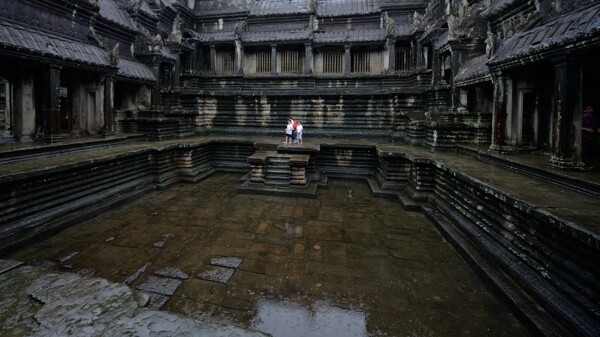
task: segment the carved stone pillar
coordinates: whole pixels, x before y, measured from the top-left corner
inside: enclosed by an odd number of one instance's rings
[[[554,84],[553,125],[553,153],[548,166],[564,169],[579,167],[579,152],[575,148],[575,130],[581,130],[581,124],[580,115],[581,107],[580,97],[581,87],[581,68],[578,64],[571,60],[563,59],[554,64],[555,83]]]
[[[277,46],[276,44],[272,44],[271,47],[271,74],[277,74]]]
[[[412,53],[411,62],[412,68],[422,67],[421,61],[420,63],[422,52],[422,48],[421,44],[416,41],[413,41],[411,45],[412,49]]]
[[[507,109],[507,79],[505,74],[498,73],[493,74],[493,106],[492,129],[492,138],[490,148],[491,151],[500,152],[508,151],[508,147],[506,143],[506,133],[508,112]]]
[[[115,135],[114,128],[114,81],[113,74],[107,74],[105,78],[104,85],[104,127],[103,136],[107,137]]]
[[[44,83],[44,105],[43,109],[45,117],[44,136],[45,141],[52,143],[61,141],[60,132],[60,75],[61,67],[57,65],[50,65],[47,69],[44,75],[45,80]]]
[[[216,54],[216,49],[215,45],[210,45],[210,74],[215,75],[216,73],[216,63],[217,59]]]
[[[395,72],[396,68],[396,54],[395,41],[393,40],[388,40],[387,46],[387,50],[388,56],[387,54],[388,60],[388,69],[386,69],[386,72],[391,73]]]
[[[344,64],[344,74],[346,75],[350,75],[351,73],[351,45],[345,45]]]
[[[314,64],[313,57],[313,48],[311,43],[305,43],[305,57],[304,72],[305,74],[309,74],[313,73],[313,68]]]
[[[452,102],[452,109],[457,110],[461,106],[460,101],[460,90],[453,84],[453,79],[461,65],[461,58],[463,51],[453,51],[451,55],[451,79],[449,84],[452,84],[452,92],[451,96]]]
[[[243,48],[241,40],[235,40],[235,56],[234,54],[235,62],[235,74],[243,74],[243,61],[244,57]]]

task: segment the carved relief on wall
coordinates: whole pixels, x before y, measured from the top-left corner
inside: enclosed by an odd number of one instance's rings
[[[448,17],[447,21],[448,25],[449,37],[450,40],[459,40],[465,38],[470,38],[474,39],[478,38],[483,39],[485,32],[485,24],[482,18],[482,13],[485,8],[480,5],[474,5],[476,6],[469,7],[465,6]]]

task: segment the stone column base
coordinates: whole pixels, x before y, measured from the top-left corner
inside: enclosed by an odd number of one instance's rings
[[[581,169],[583,168],[583,164],[579,161],[571,158],[564,158],[558,157],[553,155],[549,161],[547,166],[554,168],[566,170],[573,169]]]

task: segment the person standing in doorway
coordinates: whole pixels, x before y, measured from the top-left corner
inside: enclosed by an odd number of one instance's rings
[[[597,116],[594,115],[595,111],[594,107],[590,105],[586,105],[583,110],[582,119],[582,144],[581,159],[584,164],[586,169],[590,169],[592,162],[597,151],[598,143],[600,132],[600,121]]]

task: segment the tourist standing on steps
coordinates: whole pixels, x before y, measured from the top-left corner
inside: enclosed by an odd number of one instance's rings
[[[286,129],[286,137],[284,143],[285,144],[291,144],[292,140],[293,126],[291,117],[288,121],[288,123]]]
[[[302,144],[302,137],[303,127],[301,123],[298,120],[296,130],[297,134],[296,137],[296,141],[294,141],[298,144]]]
[[[591,168],[592,161],[597,151],[598,143],[600,132],[600,120],[594,114],[595,111],[593,106],[588,105],[584,107],[582,117],[582,142],[581,159],[585,166],[585,168]]]

